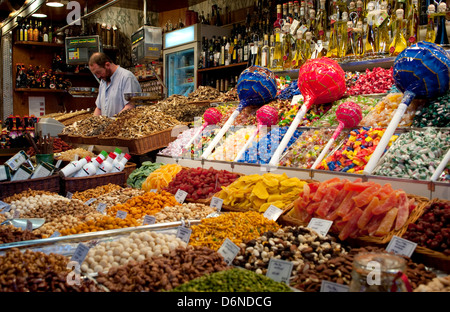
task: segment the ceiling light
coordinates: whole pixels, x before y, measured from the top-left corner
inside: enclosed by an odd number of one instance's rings
[[[32,14],[32,17],[39,18],[46,18],[47,16],[46,14],[40,13],[36,13]]]
[[[46,2],[46,5],[50,7],[63,7],[64,5],[63,3],[55,1],[48,1],[50,2]]]

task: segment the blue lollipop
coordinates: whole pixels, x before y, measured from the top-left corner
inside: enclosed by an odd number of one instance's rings
[[[450,82],[450,58],[444,49],[436,44],[428,42],[419,42],[402,51],[395,60],[393,68],[394,81],[397,88],[404,93],[402,100],[397,109],[382,138],[376,148],[364,170],[364,174],[370,174],[375,167],[383,153],[410,103],[416,98],[422,98],[431,99],[443,95],[449,90]]]
[[[226,122],[202,154],[202,158],[205,159],[209,156],[222,137],[229,129],[234,121],[243,109],[248,106],[263,105],[271,101],[276,97],[277,89],[276,81],[273,72],[266,68],[259,66],[251,66],[243,71],[240,76],[237,83],[237,92],[239,100],[239,105]]]

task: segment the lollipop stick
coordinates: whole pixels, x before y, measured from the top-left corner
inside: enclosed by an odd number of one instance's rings
[[[190,149],[191,145],[195,140],[201,133],[206,127],[207,125],[207,123],[204,123],[196,132],[193,136],[185,146],[185,149],[188,150]]]
[[[390,140],[408,107],[415,95],[415,94],[410,91],[406,91],[403,98],[396,111],[386,130],[376,148],[369,160],[364,169],[364,174],[371,174],[385,150],[388,145]]]
[[[247,149],[253,141],[256,136],[259,132],[260,131],[260,127],[258,124],[258,126],[249,138],[245,144],[238,153],[234,160],[234,162],[238,162],[239,160],[243,155]]]
[[[332,145],[335,141],[335,140],[339,135],[344,127],[344,124],[340,122],[338,127],[336,129],[331,138],[318,157],[312,166],[311,169],[315,169],[321,162],[323,159],[327,154]]]
[[[447,165],[450,160],[450,150],[449,150],[439,165],[436,169],[431,178],[431,181],[435,182],[441,174]]]
[[[240,113],[240,109],[236,109],[231,115],[227,121],[223,126],[219,132],[214,138],[212,142],[208,145],[207,149],[203,152],[202,156],[202,159],[207,159],[211,153],[212,151],[219,142],[220,140],[228,130],[231,126],[234,121]]]
[[[277,166],[279,162],[281,155],[285,149],[289,142],[291,138],[294,134],[298,126],[302,120],[306,113],[309,108],[310,104],[304,103],[299,110],[283,138],[279,145],[275,151],[269,163],[270,166]]]

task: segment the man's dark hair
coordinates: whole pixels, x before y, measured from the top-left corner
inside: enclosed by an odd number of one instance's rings
[[[91,65],[96,64],[99,66],[103,68],[105,67],[105,63],[108,62],[112,64],[113,64],[113,62],[109,56],[108,56],[104,53],[100,52],[96,52],[91,55],[89,62],[89,66],[93,66]]]

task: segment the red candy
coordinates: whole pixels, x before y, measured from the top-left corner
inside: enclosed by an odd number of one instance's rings
[[[387,69],[376,67],[371,71],[368,69],[366,69],[365,73],[360,75],[357,80],[353,83],[347,82],[347,94],[352,95],[369,94],[384,93],[388,92],[392,86],[394,82],[393,75],[393,68]]]

